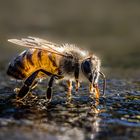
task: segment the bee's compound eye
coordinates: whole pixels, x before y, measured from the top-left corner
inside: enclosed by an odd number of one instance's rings
[[[86,61],[83,61],[81,65],[82,71],[86,74],[92,73],[91,66],[91,62],[88,60],[84,60]]]

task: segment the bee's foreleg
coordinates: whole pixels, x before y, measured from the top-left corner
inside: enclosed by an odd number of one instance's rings
[[[34,81],[39,71],[38,69],[37,71],[36,71],[32,74],[25,80],[24,84],[19,91],[19,93],[17,95],[17,100],[21,100],[22,99],[26,96],[30,89],[32,85],[32,84]]]
[[[95,88],[94,88],[92,83],[89,83],[89,89],[90,97],[91,99],[95,99]]]
[[[52,88],[55,78],[55,76],[52,76],[50,79],[49,84],[48,82],[48,87],[46,95],[47,99],[47,102],[50,102],[52,97]]]
[[[67,99],[69,103],[71,100],[71,96],[72,86],[72,82],[73,81],[69,80],[67,82],[68,89],[67,94]]]
[[[99,99],[100,95],[98,85],[94,85],[94,87],[92,83],[90,83],[89,86],[89,91],[91,95],[90,96],[91,98],[95,100],[95,105],[98,105],[99,103]]]
[[[94,89],[95,87],[95,99],[99,101],[100,94],[98,85],[95,85]]]

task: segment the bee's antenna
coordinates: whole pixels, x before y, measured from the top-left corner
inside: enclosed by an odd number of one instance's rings
[[[105,74],[100,71],[99,72],[102,77],[103,81],[103,96],[105,96],[105,92],[106,84],[106,79]]]

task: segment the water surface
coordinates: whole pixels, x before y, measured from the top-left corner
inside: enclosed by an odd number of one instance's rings
[[[41,139],[39,140],[47,139],[51,140],[60,139],[78,139],[82,140],[99,139],[121,139],[125,140],[130,139],[136,140],[139,139],[140,127],[140,78],[113,78],[109,77],[107,80],[106,98],[100,98],[100,103],[98,107],[101,111],[99,114],[95,113],[93,104],[94,102],[89,96],[88,88],[86,83],[83,83],[80,88],[77,94],[73,88],[73,93],[71,105],[66,104],[66,99],[65,82],[60,84],[55,84],[54,89],[53,99],[50,105],[45,105],[45,95],[47,82],[45,81],[39,84],[37,88],[32,92],[38,96],[38,99],[33,101],[29,98],[26,102],[26,105],[16,105],[11,102],[15,97],[15,93],[13,92],[13,88],[21,85],[21,83],[16,82],[13,80],[9,80],[9,77],[5,76],[4,72],[1,72],[0,79],[1,77],[0,92],[0,132],[0,139],[10,140],[21,139]]]

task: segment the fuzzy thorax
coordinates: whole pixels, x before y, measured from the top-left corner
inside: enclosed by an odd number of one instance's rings
[[[85,75],[81,69],[81,66],[82,62],[86,60],[86,62],[89,58],[90,64],[89,70],[90,68],[92,72],[96,71],[96,77],[95,81],[96,83],[98,82],[100,67],[101,63],[99,58],[97,56],[93,55],[89,55],[89,52],[84,50],[82,50],[74,45],[65,44],[63,47],[63,53],[67,55],[69,57],[62,57],[61,61],[60,62],[60,69],[63,75],[64,75],[64,79],[67,80],[75,80],[74,72],[75,72],[76,67],[75,67],[78,62],[79,66],[79,81],[85,81],[89,80]]]

